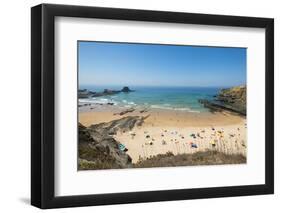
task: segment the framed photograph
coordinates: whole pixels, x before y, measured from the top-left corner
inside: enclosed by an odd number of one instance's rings
[[[268,18],[246,17],[109,8],[43,4],[31,8],[31,73],[32,104],[31,177],[31,204],[40,208],[51,208],[129,203],[268,194],[274,193],[274,19]]]

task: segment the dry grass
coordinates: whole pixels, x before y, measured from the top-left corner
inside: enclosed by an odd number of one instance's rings
[[[182,166],[210,165],[233,164],[241,164],[246,163],[246,157],[242,155],[238,154],[225,154],[220,152],[214,151],[206,151],[204,152],[198,152],[191,154],[182,154],[174,155],[173,153],[169,152],[165,154],[160,154],[156,156],[151,157],[147,159],[141,159],[133,166],[136,168],[163,167]]]
[[[137,163],[133,164],[133,168],[140,168],[163,167],[188,166],[205,165],[211,165],[234,164],[242,164],[246,163],[246,157],[242,155],[238,154],[234,154],[230,155],[215,151],[207,151],[203,152],[198,152],[191,154],[181,154],[175,155],[169,151],[165,154],[161,154],[151,157],[147,159],[140,159]],[[79,146],[79,159],[78,166],[79,170],[86,170],[109,169],[116,169],[120,168],[111,157],[103,154],[96,150],[91,149],[85,146]]]

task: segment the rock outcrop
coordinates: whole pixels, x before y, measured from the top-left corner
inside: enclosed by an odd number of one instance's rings
[[[88,128],[79,123],[79,159],[78,166],[80,170],[95,169],[109,169],[124,168],[128,168],[132,167],[132,160],[130,156],[124,150],[120,150],[120,144],[113,136],[119,131],[125,132],[131,130],[134,126],[141,125],[147,117],[135,116],[130,116],[109,122],[92,125]]]
[[[82,89],[80,90],[79,88],[78,93],[78,98],[88,98],[93,96],[94,94],[95,96],[95,92],[90,91],[86,89]]]
[[[122,88],[121,92],[133,92],[133,90],[130,90],[130,88],[126,86]]]
[[[234,87],[226,89],[222,89],[219,93],[215,98],[214,100],[207,100],[203,99],[198,101],[201,103],[206,107],[211,109],[215,111],[226,110],[238,113],[244,115],[246,115],[246,107],[247,103],[246,101],[247,97],[246,93],[246,86],[236,86],[238,87]]]
[[[117,90],[104,89],[104,91],[102,92],[97,92],[91,96],[93,97],[97,97],[109,95],[112,95],[120,93],[120,92],[121,91]]]
[[[134,92],[134,90],[132,90],[128,87],[126,86],[121,89],[123,90],[118,90],[104,89],[104,91],[100,92],[93,92],[86,89],[78,90],[78,98],[82,98],[99,97],[109,95],[113,95],[123,92],[127,93],[130,92]]]

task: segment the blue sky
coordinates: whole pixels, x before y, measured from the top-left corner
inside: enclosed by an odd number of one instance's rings
[[[103,86],[101,85],[134,86],[200,86],[204,87],[211,86],[225,87],[246,84],[246,48],[232,48],[168,45],[126,43],[92,42],[78,41],[79,67],[79,86],[86,85]]]

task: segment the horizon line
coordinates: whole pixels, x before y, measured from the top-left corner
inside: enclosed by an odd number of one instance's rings
[[[244,83],[237,85],[238,84],[232,85],[208,85],[204,86],[200,85],[189,85],[191,86],[183,85],[138,85],[122,84],[99,84],[101,85],[95,84],[79,84],[79,89],[82,86],[96,86],[101,87],[105,86],[106,87],[110,86],[119,87],[233,87],[240,86],[244,86],[248,85],[245,83]]]

